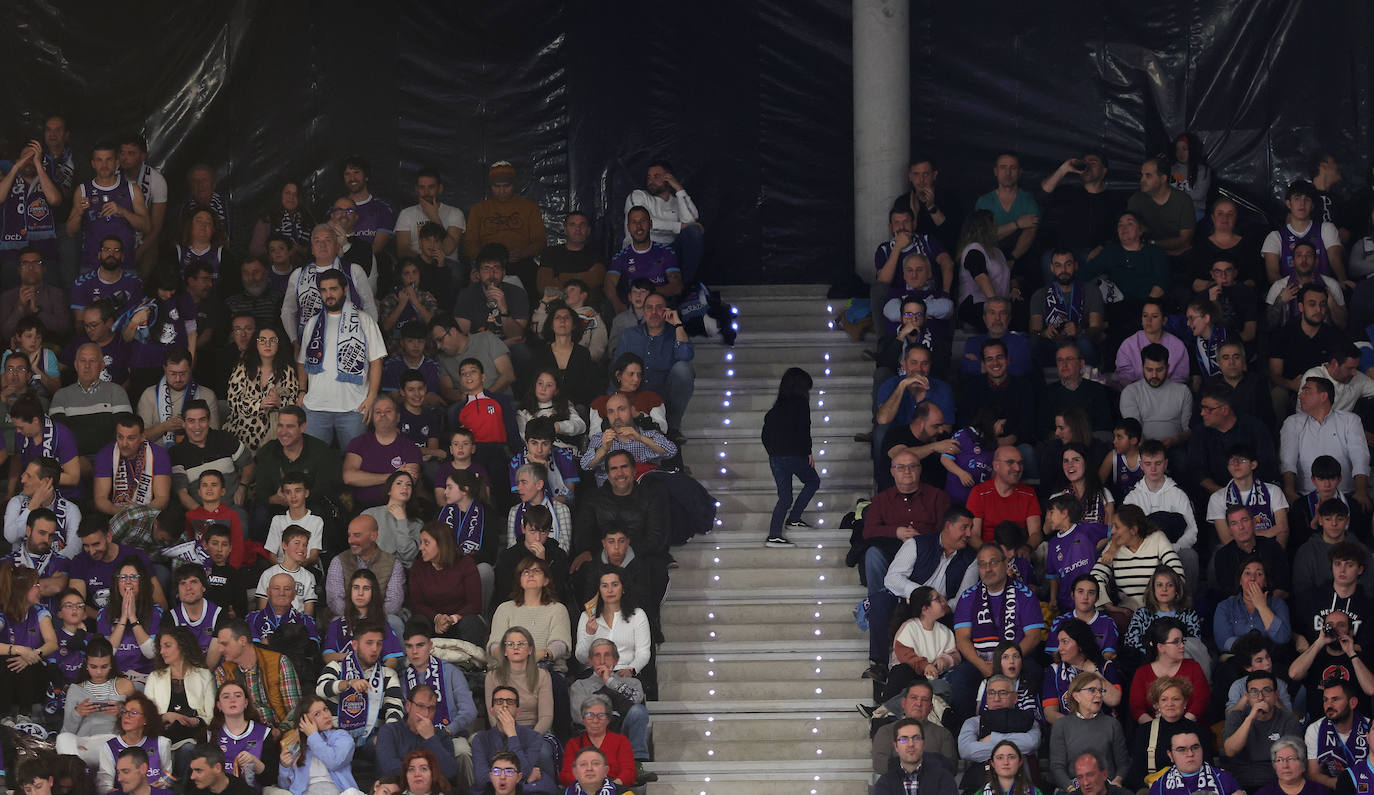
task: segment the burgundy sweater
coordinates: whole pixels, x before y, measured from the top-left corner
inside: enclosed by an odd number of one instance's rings
[[[429,564],[417,559],[409,571],[406,605],[414,612],[432,620],[436,614],[459,614],[463,616],[481,614],[482,608],[480,577],[475,563],[470,556],[460,556],[456,563],[445,570],[437,570]]]

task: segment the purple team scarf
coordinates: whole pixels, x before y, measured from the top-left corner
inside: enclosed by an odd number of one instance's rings
[[[1069,297],[1066,302],[1057,284],[1050,284],[1046,290],[1046,305],[1044,321],[1046,327],[1053,328],[1060,326],[1068,322],[1078,323],[1083,314],[1083,307],[1084,297],[1079,292],[1075,283],[1071,288]]]
[[[334,352],[336,359],[336,381],[361,385],[364,381],[364,375],[368,362],[366,340],[359,310],[353,303],[346,303],[338,319],[337,345]],[[324,349],[325,327],[330,317],[328,311],[322,311],[316,315],[317,321],[312,328],[306,348],[305,364],[307,373],[314,375],[322,373],[326,353]]]
[[[437,703],[433,719],[436,729],[443,728],[447,729],[451,722],[446,696],[446,682],[443,663],[432,655],[422,677],[418,675],[414,667],[408,663],[405,667],[405,674],[402,680],[403,696],[408,698],[412,689],[422,684],[429,685],[435,692]]]
[[[369,694],[363,694],[349,688],[338,695],[337,719],[339,728],[350,733],[367,727],[369,714]],[[366,677],[355,652],[350,646],[341,665],[339,679],[343,680],[366,679],[369,684],[369,693],[375,693],[380,699],[384,691],[384,668],[380,660],[372,666],[372,676]]]
[[[460,513],[456,504],[443,506],[438,516],[438,521],[445,523],[453,530],[457,547],[462,554],[471,555],[482,546],[484,527],[484,510],[479,502],[474,500],[468,509]]]
[[[1232,505],[1243,505],[1249,507],[1255,519],[1257,531],[1264,531],[1274,526],[1275,518],[1268,489],[1265,484],[1256,479],[1253,483],[1252,487],[1246,495],[1241,495],[1233,479],[1227,484],[1225,502],[1228,507]]]

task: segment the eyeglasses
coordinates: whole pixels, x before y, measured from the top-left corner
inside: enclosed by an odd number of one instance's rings
[[[19,263],[20,267],[33,266],[40,266],[44,264],[42,259],[37,260],[21,260]]]
[[[918,319],[924,317],[924,313],[920,312],[903,312],[901,317],[908,318],[914,318]]]
[[[102,246],[99,250],[100,253],[122,253],[122,247],[115,246],[115,247],[106,246]]]
[[[913,471],[920,468],[919,464],[892,464],[891,469],[898,471]]]
[[[1196,743],[1188,746],[1173,747],[1172,751],[1179,754],[1186,753],[1199,753],[1201,750],[1201,745]]]
[[[515,777],[520,775],[520,771],[512,768],[493,767],[490,771],[491,776],[494,778],[502,778]]]
[[[495,706],[505,705],[512,706],[518,706],[518,700],[514,698],[493,698],[491,703]]]
[[[427,703],[423,704],[412,700],[410,703],[416,709],[427,712],[437,710],[437,701],[433,703]]]
[[[276,337],[266,337],[260,336],[256,338],[256,342],[260,344],[271,345],[275,345],[279,343],[279,339]]]
[[[1176,645],[1181,646],[1185,644],[1185,640],[1182,638],[1177,638],[1179,639],[1160,641],[1161,645]]]
[[[135,574],[122,574],[118,575],[118,580],[123,581],[136,581],[140,580],[142,575],[134,573]]]
[[[1275,757],[1272,761],[1276,764],[1287,764],[1298,763],[1302,760],[1295,756],[1286,756],[1282,757]]]
[[[1106,693],[1105,688],[1098,686],[1092,687],[1086,687],[1082,688],[1081,692],[1085,692],[1100,695]]]
[[[124,715],[141,716],[144,714],[140,711],[136,710],[124,709],[119,710],[119,715],[124,716]]]
[[[60,609],[84,609],[85,605],[83,602],[65,602],[60,604]]]
[[[1273,695],[1277,690],[1273,687],[1264,687],[1260,688],[1250,688],[1246,691],[1249,696],[1259,697]]]
[[[985,695],[995,697],[1005,697],[1013,695],[1013,690],[998,690],[987,690]]]
[[[609,719],[609,714],[602,712],[583,712],[582,716],[584,720],[604,720]]]
[[[896,743],[902,745],[914,743],[923,742],[923,737],[918,735],[910,735],[908,736],[899,736],[895,738]]]
[[[353,215],[359,212],[354,208],[331,208],[330,213],[331,215],[336,214],[342,214]]]
[[[531,644],[522,640],[520,641],[505,641],[502,645],[506,648],[516,649],[529,647]]]
[[[102,325],[104,321],[96,321],[92,322],[83,322],[83,327],[87,329],[91,329],[96,328]]]
[[[1211,405],[1202,404],[1200,407],[1200,411],[1204,413],[1209,413],[1220,410],[1223,407],[1220,405]]]

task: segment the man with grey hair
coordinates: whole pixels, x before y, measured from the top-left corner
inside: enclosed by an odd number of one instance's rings
[[[926,758],[936,758],[953,776],[958,757],[953,737],[947,729],[932,717],[934,702],[934,691],[928,680],[919,680],[908,686],[901,699],[902,718],[914,719],[920,722],[924,731]],[[895,722],[880,726],[873,735],[871,756],[874,772],[881,775],[889,770],[893,763],[894,755]]]
[[[646,781],[641,763],[649,760],[648,738],[650,723],[643,686],[637,678],[617,675],[619,653],[615,642],[605,637],[592,641],[588,654],[588,664],[591,670],[588,675],[573,682],[568,690],[570,703],[581,707],[571,716],[576,729],[580,731],[583,727],[582,715],[589,701],[601,699],[612,715],[607,729],[627,735],[639,769],[639,781]]]
[[[1031,341],[1026,334],[1010,330],[1012,307],[1010,299],[999,296],[992,296],[985,301],[983,309],[983,320],[988,330],[987,334],[970,336],[966,341],[959,366],[961,373],[966,376],[978,376],[982,371],[982,343],[987,339],[1000,339],[1006,344],[1008,360],[1008,370],[1013,377],[1031,376],[1035,371]]]
[[[1032,715],[1017,709],[1017,684],[1015,680],[1004,675],[998,674],[988,678],[985,690],[985,707],[963,723],[958,736],[958,751],[960,758],[981,764],[990,760],[995,745],[1004,740],[1010,740],[1025,754],[1037,753],[1041,735],[1038,723]]]
[[[293,271],[289,278],[281,314],[282,324],[293,343],[298,343],[302,332],[309,320],[322,311],[324,305],[318,284],[319,276],[329,270],[338,269],[348,277],[348,296],[358,308],[373,318],[377,318],[377,309],[371,286],[363,269],[356,264],[341,263],[339,256],[347,239],[340,230],[328,223],[315,225],[310,236],[313,261]]]

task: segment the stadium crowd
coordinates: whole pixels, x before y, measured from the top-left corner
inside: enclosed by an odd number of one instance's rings
[[[191,167],[182,192],[147,162],[146,142],[130,134],[75,152],[63,117],[48,117],[42,135],[0,161],[0,370],[0,466],[6,554],[0,566],[0,736],[9,790],[68,793],[377,793],[522,792],[615,793],[652,779],[649,704],[657,695],[654,653],[672,559],[669,547],[714,526],[715,503],[680,464],[681,422],[693,393],[693,335],[735,336],[729,311],[696,277],[706,242],[696,206],[667,161],[654,161],[615,219],[616,245],[592,241],[593,218],[576,211],[564,217],[565,240],[551,244],[539,205],[518,193],[511,163],[490,164],[488,196],[465,212],[446,203],[438,170],[415,173],[414,203],[398,211],[369,189],[369,162],[349,156],[322,188],[330,200],[317,217],[300,183],[289,182],[245,224],[230,224],[236,207],[208,164]]]
[[[1374,431],[1374,220],[1374,189],[1348,186],[1335,156],[1318,153],[1308,176],[1281,187],[1284,212],[1274,218],[1217,184],[1196,137],[1183,133],[1164,156],[1109,166],[1134,192],[1110,191],[1108,158],[1096,150],[1068,158],[1037,184],[1026,182],[1016,153],[998,154],[987,186],[948,185],[931,156],[911,159],[908,190],[890,207],[888,236],[874,252],[875,280],[855,292],[839,324],[857,337],[874,324],[873,431],[856,439],[872,445],[877,492],[855,510],[850,557],[869,593],[855,614],[869,634],[875,701],[858,707],[870,719],[876,792],[1077,793],[1363,793],[1374,784],[1370,698],[1374,693],[1374,563],[1371,559],[1370,431]]]

